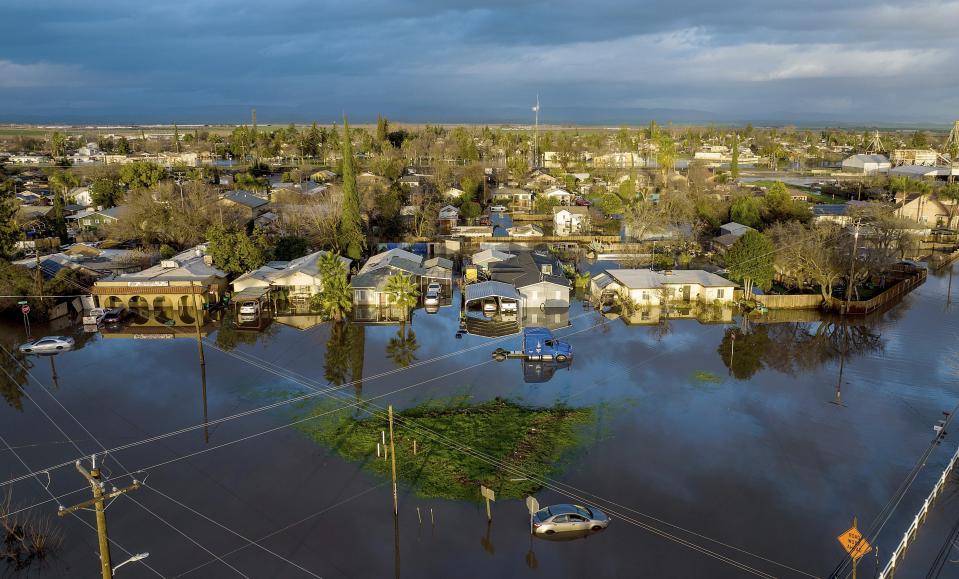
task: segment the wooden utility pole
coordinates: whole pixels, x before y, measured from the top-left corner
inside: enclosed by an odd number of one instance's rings
[[[850,276],[846,290],[846,298],[840,313],[844,315],[848,313],[849,303],[851,301],[853,288],[855,284],[854,278],[855,270],[855,264],[858,252],[858,239],[860,231],[860,221],[855,222],[853,253],[852,254],[850,266]]]
[[[112,579],[112,567],[109,542],[105,512],[105,500],[116,498],[126,493],[140,488],[141,483],[135,479],[132,485],[105,493],[100,471],[96,466],[96,455],[91,456],[92,464],[90,471],[85,470],[78,459],[75,464],[76,468],[87,480],[91,487],[93,498],[68,508],[61,507],[57,515],[63,517],[91,506],[95,506],[97,529],[99,543],[102,579]]]
[[[398,515],[398,501],[397,484],[396,463],[396,459],[394,441],[393,416],[393,409],[392,405],[389,405],[388,409],[390,444],[390,453],[392,477],[392,485],[393,497],[394,515]]]
[[[197,296],[195,288],[195,281],[191,280],[190,284],[192,299],[195,310],[195,314],[194,318],[195,322],[195,329],[197,341],[200,362],[201,366],[205,367],[205,360],[201,337],[199,319],[201,315],[201,310],[197,302]]]

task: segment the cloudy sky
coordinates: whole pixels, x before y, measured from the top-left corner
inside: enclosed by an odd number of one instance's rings
[[[0,122],[242,122],[254,106],[262,122],[330,122],[345,111],[356,121],[370,120],[379,112],[397,120],[445,122],[525,122],[538,92],[542,102],[542,121],[616,124],[677,121],[921,124],[948,125],[959,116],[959,1],[793,0],[679,0],[655,3],[645,0],[181,0],[4,0],[0,22]]]

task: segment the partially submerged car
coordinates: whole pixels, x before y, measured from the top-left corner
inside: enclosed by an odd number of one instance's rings
[[[559,504],[546,507],[534,513],[532,524],[534,534],[547,535],[553,535],[557,533],[571,532],[600,531],[607,528],[610,520],[608,516],[597,509],[578,505],[566,504]]]
[[[26,343],[20,346],[19,350],[24,353],[46,353],[62,351],[71,349],[75,346],[75,341],[72,337],[54,336],[48,336]]]

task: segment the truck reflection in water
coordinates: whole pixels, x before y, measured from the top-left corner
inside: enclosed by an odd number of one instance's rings
[[[571,361],[560,362],[552,361],[534,361],[522,360],[524,380],[525,383],[542,383],[547,382],[552,379],[558,369],[569,370],[571,367]]]

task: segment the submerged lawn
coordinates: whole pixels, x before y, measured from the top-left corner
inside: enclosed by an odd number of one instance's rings
[[[563,407],[529,408],[506,400],[496,399],[482,404],[469,405],[463,400],[453,404],[430,402],[394,414],[394,431],[398,479],[416,490],[419,496],[460,500],[480,500],[479,488],[481,484],[493,489],[499,498],[521,498],[538,490],[542,485],[522,478],[528,476],[539,478],[554,474],[557,462],[577,444],[581,427],[594,421],[594,410]],[[377,445],[385,431],[388,446],[389,434],[386,412],[373,416],[358,418],[338,414],[300,423],[298,428],[317,442],[331,447],[349,461],[365,461],[365,467],[384,477],[390,476],[390,462],[377,457]],[[492,464],[462,450],[455,450],[454,445],[466,446],[504,465]],[[319,415],[327,409],[317,406],[304,416]],[[427,429],[443,437],[439,441]],[[417,445],[417,455],[413,454],[414,438]]]

